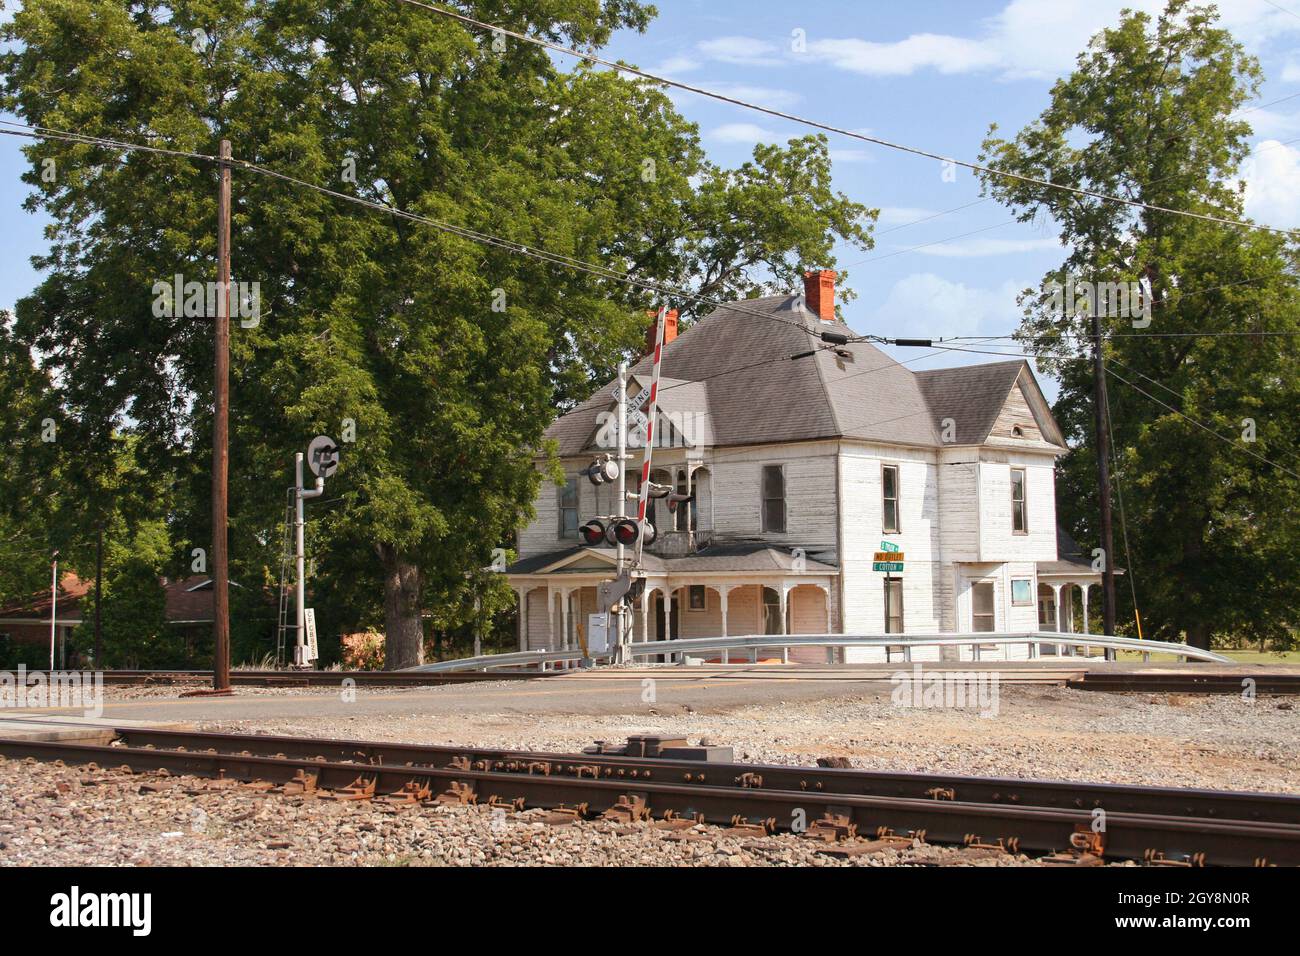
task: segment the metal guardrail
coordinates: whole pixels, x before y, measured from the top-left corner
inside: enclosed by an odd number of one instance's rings
[[[628,654],[632,659],[663,655],[680,660],[687,656],[720,653],[725,663],[733,651],[748,652],[751,660],[763,649],[787,651],[794,647],[869,647],[902,648],[903,662],[911,662],[913,650],[919,647],[971,646],[973,660],[982,660],[985,645],[1029,645],[1032,659],[1041,645],[1138,651],[1146,661],[1152,653],[1172,654],[1184,659],[1221,663],[1234,663],[1230,658],[1180,643],[1066,632],[1027,631],[1023,632],[990,632],[975,634],[932,633],[901,635],[846,635],[842,634],[758,635],[682,639],[634,643],[627,646]],[[439,672],[535,666],[581,660],[586,657],[579,648],[566,650],[514,652],[466,658],[423,665],[408,670],[420,672]],[[593,655],[595,660],[609,660],[610,654]]]

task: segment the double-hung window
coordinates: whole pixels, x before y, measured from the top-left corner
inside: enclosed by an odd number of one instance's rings
[[[577,537],[578,529],[578,480],[575,476],[566,479],[564,485],[558,489],[558,534],[561,539],[572,539]]]
[[[882,529],[884,533],[896,533],[900,531],[899,496],[899,465],[883,465],[882,470]]]
[[[762,532],[785,533],[786,529],[785,483],[782,465],[764,465],[762,469]]]
[[[1011,482],[1011,495],[1012,529],[1013,533],[1020,534],[1027,534],[1026,481],[1026,473],[1024,468],[1014,468],[1010,470]]]

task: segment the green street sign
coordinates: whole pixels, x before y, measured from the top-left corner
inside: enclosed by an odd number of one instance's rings
[[[901,550],[900,546],[894,543],[886,541],[882,541],[880,551],[897,552]]]
[[[872,571],[897,572],[902,572],[904,569],[904,564],[901,562],[873,562]]]

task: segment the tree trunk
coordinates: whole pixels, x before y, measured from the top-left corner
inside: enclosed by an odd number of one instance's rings
[[[422,576],[419,568],[389,547],[380,544],[379,549],[384,569],[385,648],[384,670],[394,670],[424,664],[422,616]]]
[[[1208,625],[1202,620],[1198,620],[1186,627],[1187,643],[1192,647],[1205,650],[1210,650],[1211,634]]]

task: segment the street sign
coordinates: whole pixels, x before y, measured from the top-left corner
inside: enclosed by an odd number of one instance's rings
[[[882,541],[880,546],[881,550],[874,553],[873,558],[872,570],[890,573],[904,571],[904,560],[905,556],[899,545],[888,541]]]
[[[649,397],[651,389],[649,386],[646,386],[636,395],[629,399],[628,404],[629,410],[639,410]]]
[[[628,412],[628,419],[630,427],[635,428],[643,428],[648,423],[648,419],[646,415],[640,411],[633,410]]]
[[[307,660],[314,661],[319,659],[316,623],[313,608],[304,608],[304,629],[306,633],[305,640],[307,648]]]
[[[331,437],[324,435],[319,435],[310,442],[307,453],[307,461],[313,473],[320,478],[328,478],[338,469],[340,449]]]

